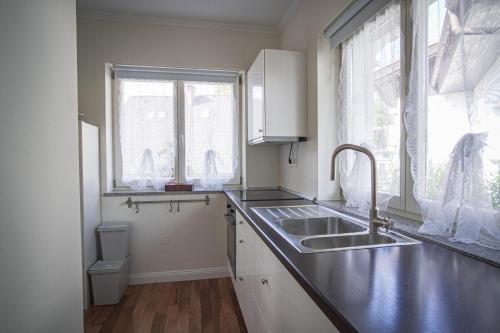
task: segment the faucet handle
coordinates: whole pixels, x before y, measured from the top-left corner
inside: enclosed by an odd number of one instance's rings
[[[380,216],[376,217],[375,222],[376,226],[380,227],[384,227],[386,230],[387,231],[390,229],[392,229],[394,222],[394,220],[389,217],[385,217]]]
[[[386,217],[383,218],[384,224],[384,226],[387,232],[390,229],[392,229],[394,224],[394,220],[389,216],[389,217],[386,218]]]

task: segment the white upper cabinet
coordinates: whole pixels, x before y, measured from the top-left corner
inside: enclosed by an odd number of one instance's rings
[[[294,142],[306,137],[307,133],[306,112],[306,73],[305,54],[301,52],[279,50],[263,49],[258,55],[248,73],[248,140],[249,144]]]

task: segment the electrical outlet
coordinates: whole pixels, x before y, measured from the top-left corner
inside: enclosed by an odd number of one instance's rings
[[[163,246],[167,246],[169,243],[168,237],[165,235],[164,235],[160,237],[160,244]]]

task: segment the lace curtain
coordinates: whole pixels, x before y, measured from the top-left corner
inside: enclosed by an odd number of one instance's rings
[[[339,142],[356,144],[369,148],[376,157],[378,174],[377,185],[378,190],[377,197],[379,208],[386,209],[391,197],[399,195],[400,165],[399,157],[400,147],[400,38],[400,6],[396,2],[391,4],[364,25],[348,39],[341,44],[342,54],[339,94],[340,107],[339,118]],[[348,207],[356,207],[362,211],[367,211],[370,206],[370,168],[369,159],[364,154],[345,150],[339,157],[340,184]]]
[[[239,130],[235,96],[233,83],[203,82],[184,82],[184,89],[185,101],[184,105],[185,157],[185,180],[198,182],[204,188],[220,188],[237,177],[239,147],[238,142],[238,136]]]
[[[412,10],[413,26],[413,40],[411,70],[405,117],[405,124],[407,131],[407,149],[411,159],[411,171],[414,182],[414,195],[420,206],[423,222],[418,232],[448,237],[453,241],[478,244],[500,250],[500,38],[500,2],[493,0],[439,0],[435,1],[414,1]]]
[[[121,156],[122,182],[135,190],[142,190],[151,185],[157,190],[161,190],[168,181],[174,179],[175,175],[176,153],[177,155],[175,96],[175,81],[126,79],[117,81],[117,99]]]

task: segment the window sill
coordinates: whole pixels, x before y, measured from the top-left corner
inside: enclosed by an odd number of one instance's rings
[[[488,263],[500,267],[500,251],[480,246],[476,244],[469,244],[458,242],[453,242],[447,239],[446,237],[422,234],[417,232],[418,227],[422,224],[419,221],[398,215],[390,214],[392,219],[394,219],[394,230],[415,238],[439,245],[460,253]],[[359,217],[367,218],[369,214],[364,214],[355,208],[350,208],[345,206],[345,201],[320,201],[319,204]],[[384,211],[381,215],[388,216]]]
[[[159,191],[153,190],[135,191],[127,189],[128,190],[115,190],[111,192],[106,192],[102,195],[105,197],[111,197],[134,196],[147,196],[170,195],[179,195],[200,194],[212,194],[223,193],[225,189],[209,189],[211,190],[203,189],[195,189],[192,191]]]
[[[225,184],[222,188],[218,189],[211,189],[203,188],[195,184],[192,191],[166,191],[156,190],[152,187],[148,187],[144,190],[138,191],[133,190],[127,186],[117,187],[114,188],[113,191],[103,193],[103,197],[111,197],[134,196],[147,196],[170,195],[179,195],[202,194],[213,194],[222,193],[226,190],[236,190],[241,189],[241,184]]]

